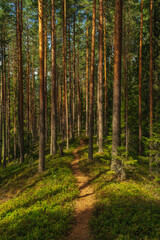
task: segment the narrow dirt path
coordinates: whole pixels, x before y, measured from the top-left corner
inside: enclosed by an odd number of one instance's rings
[[[68,235],[67,240],[90,240],[92,239],[90,235],[89,227],[89,223],[88,223],[92,214],[93,207],[93,203],[95,202],[94,190],[92,186],[88,183],[89,179],[89,178],[82,173],[79,167],[79,159],[78,150],[85,145],[81,139],[81,146],[73,152],[73,153],[75,157],[74,161],[71,163],[73,172],[77,180],[80,191],[79,199],[76,200],[76,222],[72,229],[71,233]]]

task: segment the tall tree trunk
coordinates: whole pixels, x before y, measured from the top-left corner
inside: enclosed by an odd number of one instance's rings
[[[40,66],[39,71],[40,89],[40,104],[39,115],[40,113],[39,120],[39,164],[38,169],[39,173],[42,173],[45,169],[45,110],[44,91],[44,45],[43,26],[43,0],[38,0],[38,8],[39,28],[39,54]]]
[[[114,73],[113,94],[113,109],[112,130],[112,153],[111,170],[113,171],[122,178],[126,177],[125,176],[125,174],[122,168],[122,164],[118,158],[117,159],[118,153],[118,147],[120,147],[121,143],[121,121],[120,123],[121,117],[121,59],[122,39],[122,0],[116,0],[115,3],[115,32],[114,53]]]
[[[104,132],[106,136],[107,134],[107,64],[106,49],[106,25],[105,12],[105,8],[104,6],[103,13],[103,27],[104,33],[103,37],[104,51],[104,81],[105,95],[105,99],[104,114]]]
[[[31,99],[32,107],[32,135],[34,143],[36,142],[37,138],[37,133],[36,118],[36,110],[35,95],[35,82],[34,67],[34,57],[32,57],[32,101]]]
[[[141,85],[142,73],[142,43],[143,27],[143,0],[141,0],[141,13],[140,30],[140,37],[139,54],[139,154],[141,157],[142,153],[142,116],[141,99],[141,87],[142,83]]]
[[[19,0],[17,2],[17,22],[18,32],[17,30],[18,36],[18,59],[19,65],[18,63],[19,69],[18,73],[19,81],[19,135],[20,153],[20,162],[23,163],[24,161],[24,138],[23,121],[23,81],[22,64],[22,32],[23,28],[22,23],[22,0],[21,1],[21,10],[19,7]]]
[[[2,115],[2,111],[3,107],[2,109],[3,101],[3,91],[2,93],[3,89],[3,83],[2,85],[3,77],[3,71],[2,69],[1,78],[1,100],[0,115],[0,166],[2,166],[2,120],[3,120]]]
[[[99,76],[99,85],[98,83],[99,91],[99,100],[98,98],[99,104],[98,115],[99,124],[98,129],[99,135],[98,133],[99,139],[99,152],[103,152],[103,0],[99,0]]]
[[[70,135],[71,140],[73,137],[73,131],[72,127],[73,129],[72,122],[73,118],[72,117],[72,92],[71,88],[72,90],[71,81],[72,83],[71,74],[71,50],[70,35],[70,23],[69,26],[69,117],[70,123],[69,121],[70,127],[69,125]]]
[[[47,117],[48,119],[47,112],[47,5],[46,3],[45,18],[45,24],[44,29],[45,27],[44,34],[44,94],[45,96],[44,95],[45,99],[45,140],[48,141],[48,124]]]
[[[29,137],[30,121],[30,104],[29,106],[30,98],[29,100],[30,94],[29,92],[30,88],[30,76],[29,61],[29,35],[28,31],[29,33],[28,24],[28,17],[27,20],[27,94],[26,105],[26,109],[27,123],[27,127],[28,143],[29,146]]]
[[[152,137],[153,131],[153,0],[150,0],[150,138]],[[150,156],[150,160],[149,169],[150,173],[152,170],[152,164],[153,160],[152,156]],[[152,150],[152,145],[151,143],[150,150]]]
[[[13,84],[14,100],[14,160],[16,160],[17,153],[16,152],[17,143],[16,142],[16,134],[17,130],[16,119],[16,115],[17,111],[16,106],[16,88],[17,90],[16,86],[16,82],[15,69],[15,55],[14,50],[15,52],[14,43],[13,45]]]
[[[77,90],[78,104],[78,136],[80,136],[81,130],[81,106],[80,91],[80,86],[79,71],[79,51],[78,49],[77,56],[78,54],[77,58],[78,62],[77,63],[78,67],[77,65]]]
[[[67,35],[66,30],[67,32],[66,25],[67,27],[66,10],[66,0],[63,0],[64,6],[63,5],[64,9],[63,16],[64,17],[63,22],[63,50],[64,48],[63,53],[63,62],[64,60],[63,67],[64,65],[63,72],[64,88],[64,99],[65,111],[64,116],[65,114],[66,130],[66,147],[68,150],[69,146],[69,139],[68,122],[68,107],[67,90],[67,64],[66,60],[67,62],[66,56],[67,54],[66,49],[67,39]]]
[[[2,68],[4,72],[3,75],[3,85],[2,83],[3,87],[3,168],[6,168],[6,60],[5,53],[6,55],[5,51],[5,47],[4,45],[3,51],[3,58],[2,63],[3,61],[2,66]],[[4,44],[5,44],[5,38],[4,40]]]
[[[74,13],[73,28],[73,100],[72,98],[73,104],[73,114],[72,112],[73,116],[73,129],[72,127],[73,131],[73,140],[75,136],[75,20],[76,22],[75,15],[75,1],[74,3]]]
[[[90,93],[89,110],[89,140],[88,155],[88,159],[89,161],[93,160],[93,104],[94,86],[94,66],[95,48],[95,37],[96,19],[96,0],[93,0],[93,8],[92,25],[92,39],[91,56],[91,64],[90,81]]]
[[[51,99],[51,146],[50,153],[53,155],[57,154],[56,153],[56,55],[55,38],[55,22],[54,5],[54,0],[52,0],[52,23],[51,44],[52,44],[51,46],[52,66],[52,82]]]
[[[9,58],[8,61],[8,110],[7,119],[8,117],[7,122],[7,140],[8,144],[7,142],[8,148],[8,162],[10,162],[10,67]],[[8,54],[9,56],[9,51]]]
[[[89,107],[88,104],[89,106],[89,81],[88,83],[89,77],[89,42],[88,38],[89,38],[88,30],[88,26],[87,24],[87,28],[86,35],[87,41],[86,45],[87,43],[86,50],[86,136],[88,136],[89,122],[89,115],[88,111]]]

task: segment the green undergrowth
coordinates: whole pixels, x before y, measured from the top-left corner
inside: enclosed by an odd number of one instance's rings
[[[76,185],[76,181],[70,168],[70,163],[74,157],[72,153],[73,149],[78,146],[78,142],[75,142],[70,149],[64,151],[64,156],[61,157],[57,154],[54,158],[50,155],[46,155],[46,169],[44,173],[39,175],[37,172],[38,159],[33,157],[33,156],[37,156],[38,147],[31,157],[26,155],[25,164],[11,164],[4,170],[0,168],[0,240],[37,240],[62,239],[66,235],[74,220],[74,200],[78,197],[79,191]]]
[[[86,144],[79,151],[81,168],[90,178],[90,183],[94,185],[96,196],[96,202],[93,215],[90,221],[91,230],[97,240],[160,240],[160,187],[158,179],[160,179],[157,174],[149,175],[148,172],[148,162],[146,159],[139,164],[138,161],[128,157],[129,160],[123,159],[126,173],[127,175],[127,180],[123,182],[115,178],[114,173],[110,171],[111,155],[111,147],[110,142],[106,142],[104,148],[104,154],[97,153],[98,147],[94,142],[94,158],[93,162],[88,162],[87,158],[88,156],[88,145]],[[83,141],[87,143],[87,138]]]

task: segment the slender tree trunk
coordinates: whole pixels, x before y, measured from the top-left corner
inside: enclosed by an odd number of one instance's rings
[[[66,56],[67,54],[66,49],[67,37],[66,30],[67,32],[66,28],[67,24],[66,13],[66,0],[63,0],[64,7],[63,18],[64,16],[63,23],[63,62],[64,60],[63,67],[64,65],[63,72],[64,88],[64,106],[65,112],[64,110],[65,119],[65,123],[64,123],[66,127],[66,143],[67,141],[66,147],[68,150],[69,146],[69,139],[68,118],[68,107],[67,90],[67,64],[66,60],[67,62]]]
[[[3,98],[3,91],[2,93],[3,89],[3,83],[2,85],[3,77],[3,71],[2,69],[1,78],[1,100],[0,115],[0,166],[2,166],[2,112]]]
[[[99,104],[99,109],[98,113],[99,117],[98,116],[99,121],[98,132],[99,132],[98,137],[99,135],[99,152],[103,152],[103,0],[99,0],[99,100],[98,98]]]
[[[72,127],[73,129],[72,122],[73,118],[72,117],[72,98],[71,83],[72,82],[71,75],[71,51],[70,36],[70,23],[69,26],[69,117],[70,123],[69,121],[70,125],[69,127],[70,133],[70,137],[72,140],[73,136],[73,131]]]
[[[123,179],[125,177],[125,173],[122,169],[122,164],[118,158],[117,159],[118,153],[118,147],[120,147],[121,143],[121,121],[120,123],[121,117],[121,59],[122,39],[122,0],[116,0],[115,3],[115,32],[114,53],[114,73],[113,94],[113,109],[112,130],[112,153],[111,170],[113,171]]]
[[[52,30],[51,37],[52,35],[51,43],[52,51],[51,49],[52,61],[52,82],[51,99],[51,146],[50,153],[54,156],[56,153],[56,56],[55,39],[55,23],[54,4],[54,0],[52,0]]]
[[[19,65],[18,63],[19,69],[18,73],[19,83],[19,135],[20,153],[20,162],[23,163],[24,161],[24,140],[23,123],[23,81],[22,64],[22,32],[23,28],[22,23],[22,0],[21,1],[21,10],[19,7],[19,0],[17,2],[17,22],[18,32],[17,30],[18,36],[18,59]]]
[[[47,112],[47,9],[45,12],[45,23],[44,38],[44,87],[45,103],[45,140],[48,141],[48,126],[47,117],[48,119]],[[47,8],[47,3],[46,5],[46,10]]]
[[[91,65],[90,82],[90,93],[89,110],[89,141],[88,156],[88,160],[91,161],[93,160],[93,104],[94,86],[94,66],[95,48],[95,37],[96,19],[96,0],[93,0],[93,8],[92,25],[92,39],[91,56]]]
[[[36,142],[37,137],[37,133],[36,118],[36,110],[35,95],[35,83],[34,68],[34,57],[32,57],[32,102],[31,100],[32,104],[32,135],[34,143]]]
[[[77,58],[78,61],[77,66],[78,64],[77,69],[77,90],[78,104],[78,136],[80,136],[81,132],[81,106],[80,91],[80,86],[79,71],[79,49],[77,53],[78,57],[77,55],[78,60]]]
[[[74,4],[74,13],[73,28],[73,100],[72,98],[73,104],[73,129],[72,127],[73,131],[73,140],[75,137],[75,20],[76,22],[75,15],[75,1]]]
[[[6,55],[5,50],[5,46],[4,46],[3,53],[2,68],[4,72],[3,75],[3,85],[2,83],[3,87],[3,141],[4,139],[3,144],[3,168],[6,168],[6,64],[5,53]],[[5,44],[5,38],[4,40],[4,44]]]
[[[28,26],[28,17],[27,19],[27,92],[26,109],[27,115],[26,113],[27,119],[27,127],[28,143],[29,146],[29,137],[30,121],[30,107],[29,103],[30,101],[29,97],[30,97],[29,91],[30,87],[30,76],[29,61],[29,35],[28,31],[29,33]]]
[[[16,140],[16,134],[17,130],[16,119],[16,115],[17,111],[16,106],[16,88],[17,90],[16,86],[16,82],[15,69],[15,55],[14,50],[15,52],[14,44],[13,47],[13,84],[14,100],[14,160],[16,160],[17,153],[16,152],[16,147],[17,147],[16,143],[17,145]]]
[[[150,138],[152,137],[153,131],[153,0],[150,0]],[[154,157],[150,156],[150,160],[149,169],[150,173],[152,170],[152,166],[153,158]],[[152,145],[151,143],[150,150],[152,150]]]
[[[88,29],[88,24],[87,27],[86,35],[87,39],[86,54],[86,136],[88,136],[89,122],[89,115],[88,111],[89,107],[88,105],[89,105],[89,82],[88,83],[89,77],[89,43],[88,36],[89,38]]]
[[[105,8],[104,6],[103,13],[103,27],[104,33],[103,37],[104,51],[104,81],[105,95],[105,99],[104,103],[105,101],[104,112],[104,134],[107,135],[107,63],[106,48],[106,25],[105,12]]]
[[[143,0],[141,0],[141,13],[140,30],[140,37],[139,54],[139,154],[141,157],[142,153],[142,116],[141,99],[141,87],[142,83],[141,85],[142,73],[142,43],[143,27]]]
[[[39,115],[40,113],[39,122],[39,164],[38,169],[39,173],[42,173],[45,169],[45,110],[44,91],[44,45],[43,26],[43,0],[38,0],[38,5],[39,29],[39,54],[40,66],[39,71],[40,89],[40,106]]]
[[[10,162],[10,67],[9,58],[8,61],[8,112],[7,116],[8,114],[7,119],[8,117],[7,124],[8,122],[7,127],[7,140],[8,144],[7,142],[8,148],[8,162]],[[9,53],[8,54],[9,56]]]

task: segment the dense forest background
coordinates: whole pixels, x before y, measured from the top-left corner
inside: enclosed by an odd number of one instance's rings
[[[67,158],[65,154],[70,154],[82,138],[86,145],[84,158],[86,162],[81,164],[84,171],[93,171],[93,178],[95,169],[91,164],[96,164],[97,159],[110,159],[108,172],[115,177],[124,181],[131,177],[131,172],[141,168],[145,168],[145,174],[151,180],[155,179],[159,183],[160,156],[159,152],[160,144],[160,85],[159,81],[160,77],[160,0],[134,0],[120,1],[84,0],[78,1],[74,0],[45,0],[24,0],[10,1],[2,0],[0,4],[0,84],[1,88],[0,95],[0,160],[1,174],[10,174],[10,167],[23,168],[23,164],[34,165],[34,158],[38,159],[38,172],[43,173],[50,165],[48,156],[52,156],[54,161],[59,153],[60,162]],[[153,232],[152,238],[120,238],[123,239],[157,239]],[[94,218],[92,224],[98,224]],[[107,239],[121,239],[111,237]],[[106,239],[101,236],[97,239]]]

